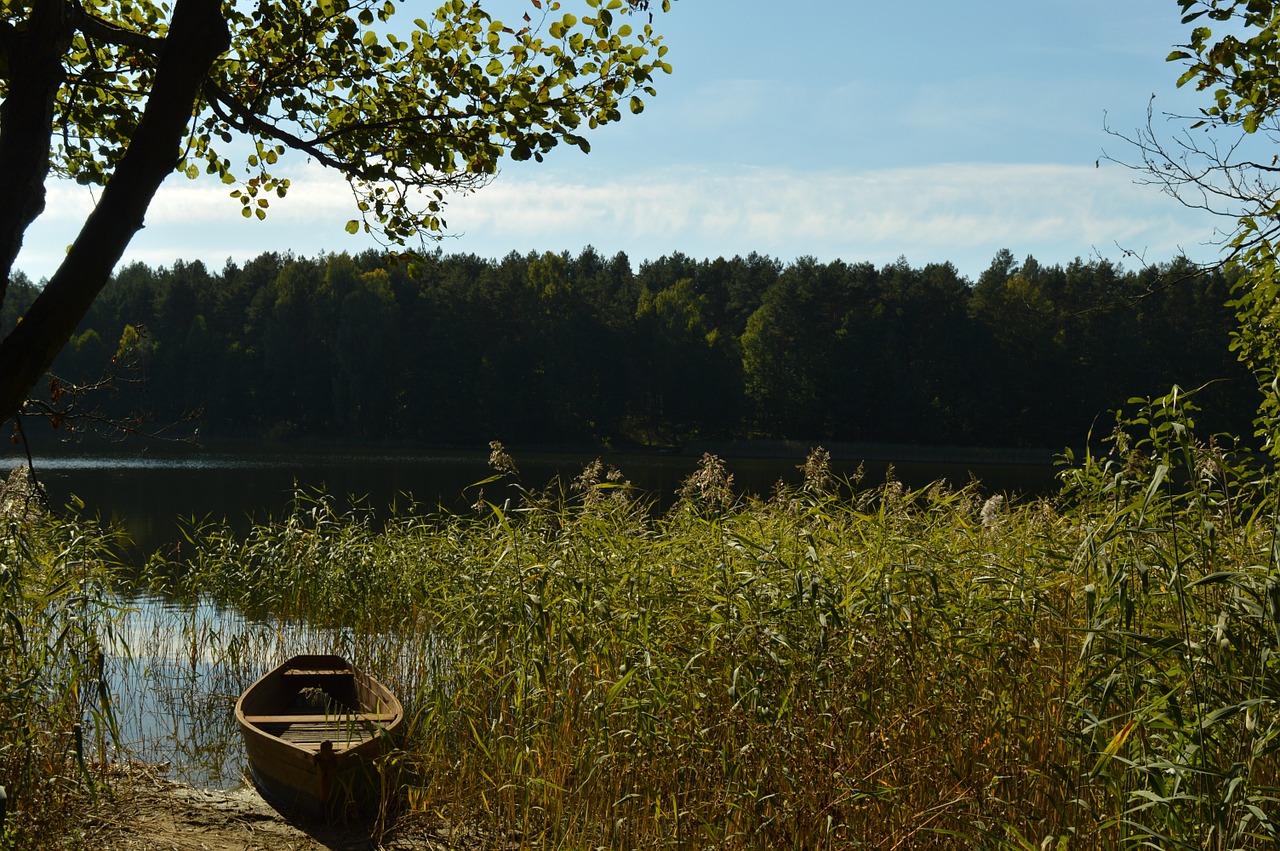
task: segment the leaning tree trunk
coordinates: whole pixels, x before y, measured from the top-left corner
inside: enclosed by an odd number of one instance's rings
[[[0,47],[8,72],[6,97],[0,105],[0,189],[5,201],[0,206],[0,305],[4,299],[13,263],[20,249],[26,229],[42,212],[45,204],[45,182],[50,169],[50,141],[53,131],[56,95],[65,78],[62,60],[74,34],[70,5],[65,2],[45,2],[34,5],[24,30],[0,21]]]
[[[61,265],[13,331],[0,344],[0,423],[18,414],[31,388],[40,380],[100,292],[134,234],[142,227],[146,210],[164,179],[175,170],[194,107],[213,61],[229,47],[230,37],[220,0],[177,0],[146,108],[127,149]]]

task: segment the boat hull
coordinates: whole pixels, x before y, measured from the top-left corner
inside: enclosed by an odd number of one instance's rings
[[[278,808],[292,815],[328,821],[338,821],[372,815],[385,799],[378,760],[395,746],[405,718],[400,702],[382,684],[355,669],[341,656],[294,656],[259,679],[236,702],[235,717],[243,737],[251,775],[260,792]]]

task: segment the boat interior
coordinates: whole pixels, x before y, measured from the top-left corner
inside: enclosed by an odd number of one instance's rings
[[[373,695],[364,695],[352,669],[325,669],[287,668],[279,673],[275,687],[259,706],[244,708],[244,720],[267,733],[302,748],[319,751],[325,741],[332,742],[335,749],[353,747],[378,735],[386,725],[398,718],[398,713],[384,711],[373,703]]]

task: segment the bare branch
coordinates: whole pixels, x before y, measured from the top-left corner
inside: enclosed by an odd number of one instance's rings
[[[1105,131],[1137,152],[1137,161],[1115,157],[1104,152],[1101,158],[1137,173],[1135,184],[1154,186],[1186,207],[1230,220],[1232,224],[1214,232],[1213,244],[1230,247],[1226,260],[1234,259],[1258,240],[1280,232],[1280,224],[1270,215],[1280,201],[1280,182],[1269,180],[1270,175],[1280,175],[1280,167],[1259,168],[1255,158],[1245,154],[1243,147],[1258,144],[1259,140],[1239,129],[1228,140],[1221,140],[1218,135],[1185,129],[1166,138],[1156,131],[1154,96],[1148,106],[1146,124],[1130,134],[1118,131],[1107,124]],[[1240,237],[1238,224],[1243,218],[1257,218],[1260,229],[1254,238]],[[1184,120],[1177,115],[1163,114],[1169,123],[1178,124]]]
[[[217,117],[231,127],[242,132],[254,134],[280,141],[315,158],[320,164],[347,173],[357,165],[332,156],[321,147],[316,140],[307,140],[287,131],[275,124],[265,120],[211,80],[207,80],[204,87],[208,102]]]

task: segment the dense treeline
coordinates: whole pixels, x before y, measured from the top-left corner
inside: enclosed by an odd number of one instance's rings
[[[701,262],[677,253],[634,268],[624,254],[607,259],[589,247],[580,254],[511,254],[499,261],[442,253],[408,262],[380,253],[302,258],[273,252],[214,273],[198,262],[154,269],[137,263],[119,270],[54,368],[67,382],[92,382],[119,351],[145,381],[104,396],[95,404],[112,417],[143,411],[155,424],[180,420],[192,411],[206,436],[455,442],[495,437],[512,442],[676,442],[692,438],[775,437],[836,441],[1054,447],[1079,442],[1096,421],[1130,397],[1209,383],[1216,427],[1246,434],[1255,404],[1254,384],[1230,351],[1230,283],[1221,273],[1200,273],[1185,259],[1128,272],[1103,260],[1048,266],[1001,251],[975,283],[961,277],[949,263],[913,268],[904,259],[885,267],[801,258],[790,265],[759,255]],[[38,289],[19,274],[0,322],[10,326]]]

